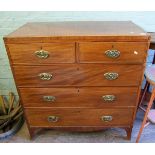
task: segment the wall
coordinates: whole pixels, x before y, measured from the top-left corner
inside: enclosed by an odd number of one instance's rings
[[[137,24],[142,27],[147,31],[151,32],[155,31],[155,12],[0,12],[0,94],[5,95],[7,95],[9,91],[13,91],[16,95],[18,95],[10,68],[8,58],[5,49],[3,41],[3,36],[8,34],[27,22],[32,22],[37,21],[41,22],[48,21],[81,21],[85,20],[89,21],[102,20],[120,20],[118,21],[125,20],[131,20]],[[152,59],[153,51],[150,51],[149,54],[148,59],[148,63],[152,61]]]

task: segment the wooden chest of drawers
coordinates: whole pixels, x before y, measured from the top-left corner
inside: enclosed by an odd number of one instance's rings
[[[59,128],[78,131],[87,131],[102,130],[103,128],[116,127],[124,128],[127,133],[127,137],[130,139],[137,108],[145,64],[150,37],[140,28],[131,22],[55,22],[53,23],[29,23],[20,28],[16,31],[3,38],[4,39],[11,66],[14,76],[17,88],[20,96],[31,137],[32,137],[37,129],[50,128]]]

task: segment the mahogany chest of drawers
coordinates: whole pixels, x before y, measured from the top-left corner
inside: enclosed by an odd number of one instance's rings
[[[4,38],[5,43],[11,66],[16,84],[23,107],[28,127],[30,132],[31,138],[38,129],[48,128],[69,130],[76,131],[87,131],[102,130],[103,128],[116,127],[124,128],[127,133],[127,138],[130,139],[134,120],[136,113],[146,59],[150,38],[142,29],[131,22],[97,22],[64,22],[42,23],[28,23]]]

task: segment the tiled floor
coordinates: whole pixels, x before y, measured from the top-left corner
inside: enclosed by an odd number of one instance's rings
[[[53,143],[115,143],[113,142],[120,143],[126,143],[135,142],[137,134],[139,130],[143,116],[143,114],[140,110],[137,115],[133,130],[132,135],[131,141],[123,139],[126,135],[125,131],[122,129],[118,129],[112,128],[114,129],[108,129],[104,131],[96,132],[83,133],[71,132],[56,131],[52,130],[48,130],[44,131],[38,135],[32,140],[29,140],[29,136],[26,124],[25,124],[17,134],[11,138],[7,140],[0,141],[0,142],[13,143],[21,143],[19,142],[28,143]],[[145,143],[153,142],[151,143],[155,142],[155,125],[150,125],[146,128],[145,128],[140,140],[140,142],[147,142]]]

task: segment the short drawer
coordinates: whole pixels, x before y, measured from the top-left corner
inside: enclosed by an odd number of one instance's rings
[[[144,66],[140,65],[115,65],[91,64],[90,65],[84,64],[79,65],[73,64],[66,64],[62,65],[40,66],[13,66],[14,71],[16,80],[18,86],[27,87],[41,87],[62,86],[113,86],[136,86],[140,84]]]
[[[89,88],[85,87],[86,88],[21,88],[19,89],[24,107],[79,107],[85,108],[92,107],[96,107],[100,108],[107,107],[125,107],[136,106],[136,101],[137,97],[138,87],[93,87]]]
[[[42,108],[44,109],[38,108],[36,109],[34,108],[30,109],[25,109],[26,116],[30,126],[43,127],[69,127],[78,126],[76,127],[89,126],[122,126],[129,125],[132,121],[133,112],[134,112],[132,108],[120,109],[94,109],[68,108],[60,109]]]
[[[82,62],[87,62],[104,63],[142,63],[145,61],[147,52],[147,48],[148,46],[146,42],[86,42],[82,43],[79,43],[79,61]]]
[[[75,43],[38,43],[34,44],[10,44],[8,45],[11,59],[13,64],[41,64],[60,63],[71,63],[75,62]]]

